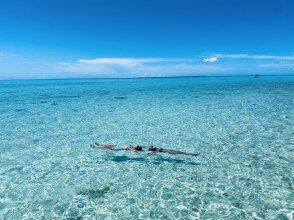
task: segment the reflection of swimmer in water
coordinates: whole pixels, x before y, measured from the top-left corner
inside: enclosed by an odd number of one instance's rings
[[[154,153],[160,152],[161,153],[176,154],[181,154],[186,155],[197,156],[201,153],[187,153],[182,151],[170,149],[166,149],[160,148],[154,146],[150,146],[148,149],[148,150],[153,152]]]
[[[91,145],[93,144],[89,145],[94,148],[105,148],[110,150],[121,151],[119,150],[135,151],[143,151],[143,148],[142,147],[138,145],[136,146],[130,145],[125,147],[121,147],[117,145],[113,144],[100,144],[95,142],[95,145]]]

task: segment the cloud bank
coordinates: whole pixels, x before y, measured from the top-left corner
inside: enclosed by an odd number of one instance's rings
[[[204,74],[202,75],[217,73],[225,73],[229,69],[219,65],[206,65],[200,62],[193,63],[191,60],[179,58],[134,58],[96,58],[94,59],[80,59],[75,62],[59,63],[57,67],[58,67],[59,71],[74,73],[79,73],[92,74],[100,76],[111,77],[149,77],[172,76],[183,75]]]
[[[292,72],[294,65],[294,56],[259,55],[245,54],[212,54],[209,56],[196,56],[192,59],[176,58],[106,58],[84,59],[80,59],[74,62],[70,62],[60,63],[56,66],[59,71],[71,73],[92,75],[104,77],[145,77],[168,76],[179,76],[202,75],[213,75],[250,74],[259,73],[272,74],[286,72]]]
[[[116,77],[120,78],[141,77],[158,77],[181,76],[192,76],[223,75],[239,75],[266,74],[294,74],[294,56],[285,55],[281,56],[274,55],[242,54],[219,54],[219,53],[203,55],[197,55],[193,57],[185,58],[129,58],[109,57],[88,59],[86,58],[81,58],[71,61],[66,61],[50,60],[46,57],[41,60],[37,60],[21,55],[6,53],[2,51],[0,54],[0,79],[29,78],[57,78],[80,77]]]
[[[204,57],[203,62],[208,63],[213,63],[218,61],[218,57],[207,57],[209,58],[205,58]]]
[[[294,61],[294,55],[290,56],[286,56],[268,55],[263,55],[245,54],[215,54],[213,55],[217,58],[221,58],[238,59],[247,59],[264,60],[289,60]]]

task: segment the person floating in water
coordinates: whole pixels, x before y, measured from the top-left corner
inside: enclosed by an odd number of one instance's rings
[[[125,147],[121,147],[115,144],[100,144],[96,142],[95,141],[95,145],[91,145],[93,144],[89,145],[94,148],[102,148],[116,151],[120,151],[124,150],[129,151],[144,151],[142,146],[138,145],[134,146],[135,145],[130,145]],[[201,153],[189,153],[178,150],[170,149],[159,148],[152,145],[148,149],[148,151],[150,151],[153,153],[161,153],[176,154],[189,155],[193,156],[197,156]]]
[[[160,152],[161,153],[176,154],[181,154],[186,155],[197,156],[201,153],[188,153],[181,151],[172,149],[168,149],[160,148],[154,146],[150,146],[148,149],[148,151],[152,151],[154,153]]]
[[[137,145],[136,146],[130,145],[125,147],[121,147],[117,145],[113,144],[100,144],[95,142],[95,145],[91,145],[93,144],[89,145],[94,148],[105,148],[110,150],[119,151],[123,150],[130,151],[144,151],[142,147],[143,146]]]

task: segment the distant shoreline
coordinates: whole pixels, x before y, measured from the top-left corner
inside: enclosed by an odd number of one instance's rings
[[[251,74],[253,75],[209,75],[189,76],[167,76],[147,77],[79,77],[59,78],[20,78],[4,79],[0,79],[0,81],[23,81],[42,80],[84,80],[103,79],[119,79],[123,80],[136,79],[155,79],[174,78],[212,78],[231,77],[254,77],[255,74]],[[282,75],[276,74],[259,74],[260,77],[267,77],[271,76],[280,77],[293,77],[294,75],[294,74],[280,74]]]

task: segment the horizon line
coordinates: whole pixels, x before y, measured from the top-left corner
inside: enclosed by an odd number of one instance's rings
[[[252,77],[256,75],[268,77],[269,76],[283,76],[281,77],[290,76],[294,77],[294,74],[241,74],[239,75],[202,75],[188,76],[190,75],[184,76],[153,76],[147,77],[149,76],[128,77],[78,77],[58,78],[20,78],[4,79],[0,79],[0,81],[20,81],[39,80],[79,80],[83,79],[87,80],[94,79],[139,79],[155,79],[174,78],[192,78],[219,77]]]

